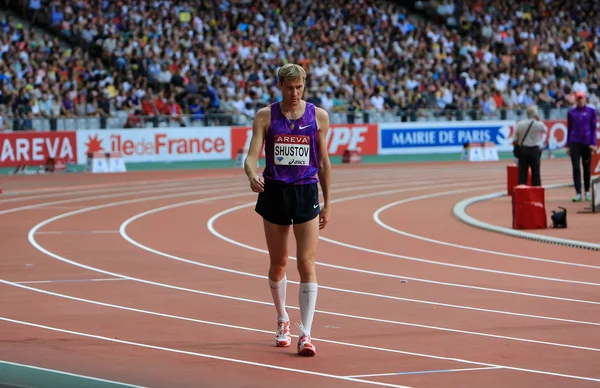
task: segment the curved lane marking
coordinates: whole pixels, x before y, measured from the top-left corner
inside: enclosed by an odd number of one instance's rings
[[[513,237],[517,237],[538,242],[553,244],[582,249],[587,249],[595,251],[600,251],[600,244],[569,239],[547,236],[539,234],[522,231],[491,224],[478,220],[466,213],[466,208],[473,203],[498,197],[503,192],[494,192],[496,193],[487,194],[480,196],[468,198],[456,204],[453,210],[454,215],[461,221],[469,225],[482,229],[495,232]],[[567,187],[572,186],[569,184],[565,184],[558,187]],[[553,187],[546,186],[548,189]]]

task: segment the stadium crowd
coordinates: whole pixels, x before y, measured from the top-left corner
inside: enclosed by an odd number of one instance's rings
[[[26,19],[47,28],[48,34],[40,37],[32,30],[3,19],[0,32],[0,116],[28,119],[39,117],[112,116],[121,111],[129,114],[126,125],[140,125],[135,116],[168,116],[185,126],[182,115],[191,115],[191,120],[202,120],[206,114],[244,115],[250,118],[257,109],[279,99],[275,76],[277,68],[288,61],[303,64],[309,74],[305,98],[332,112],[394,112],[406,119],[406,111],[418,116],[424,110],[435,110],[447,118],[475,109],[484,117],[505,109],[523,109],[536,103],[541,110],[574,105],[574,91],[585,91],[590,105],[600,109],[598,90],[600,50],[598,44],[600,33],[599,6],[591,2],[544,0],[443,0],[419,2],[422,14],[410,15],[406,9],[389,2],[368,0],[317,2],[262,1],[234,0],[193,2],[184,0],[24,0]],[[69,42],[66,50],[61,41]]]

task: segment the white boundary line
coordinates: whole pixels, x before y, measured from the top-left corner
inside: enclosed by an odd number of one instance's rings
[[[68,204],[75,202],[83,202],[111,198],[125,197],[130,196],[139,195],[140,193],[147,194],[153,193],[178,192],[187,190],[202,189],[209,187],[215,187],[215,182],[201,182],[201,183],[190,185],[184,185],[173,187],[162,187],[146,190],[123,191],[111,194],[108,194],[89,196],[78,198],[71,198],[63,200],[37,203],[29,205],[0,210],[0,215],[4,215],[27,210],[42,208],[48,208],[53,205]],[[242,189],[243,187],[239,183],[233,182],[220,184],[221,191],[225,190]],[[347,182],[337,183],[331,186],[345,186],[361,182],[357,180],[356,182],[351,181]],[[377,180],[380,182],[388,182],[388,180]],[[415,185],[423,181],[418,181],[413,183]]]
[[[473,371],[491,370],[498,369],[504,369],[501,367],[482,367],[478,368],[468,368],[454,369],[432,370],[417,371],[399,372],[384,373],[376,374],[356,375],[346,376],[349,377],[359,378],[370,377],[376,377],[395,376],[410,375],[421,374],[444,373],[454,372]]]
[[[120,233],[116,230],[62,230],[60,231],[39,231],[38,234],[41,235],[52,235],[73,234],[111,234]]]
[[[31,230],[29,234],[30,242],[37,248],[55,258],[58,255],[56,255],[46,250],[38,245],[32,237],[35,232],[35,228],[40,228],[44,224],[51,222],[51,220],[59,218],[64,218],[65,214],[55,217],[53,219],[49,219],[37,225]],[[167,196],[168,197],[174,197],[186,195],[192,195],[188,193],[182,194]],[[101,205],[102,208],[112,206],[116,206],[116,203],[112,203],[108,205]],[[235,195],[225,196],[226,197],[237,197],[245,194],[233,194]],[[66,214],[81,213],[83,211],[76,211]],[[78,263],[76,265],[84,267],[90,268],[92,267],[84,266]],[[74,262],[69,261],[63,258],[63,261],[74,263]],[[142,201],[149,200],[148,198],[143,198]],[[212,198],[205,198],[205,200],[209,200]],[[134,201],[136,202],[140,202],[140,199]],[[107,271],[98,270],[105,273]],[[176,288],[173,286],[168,286],[171,288]],[[122,201],[125,202],[132,202],[130,201]],[[117,204],[123,204],[121,202]],[[143,281],[149,283],[151,282],[145,281]],[[152,199],[156,199],[155,197]],[[84,209],[89,210],[90,209]]]
[[[67,203],[91,201],[103,199],[131,196],[139,195],[141,191],[137,190],[135,191],[123,192],[112,194],[101,195],[79,198],[74,198],[63,200],[49,202],[45,202],[19,207],[0,210],[0,215],[8,214],[26,210],[37,209],[47,207],[51,205],[63,204]],[[154,193],[175,192],[193,189],[200,189],[205,187],[208,185],[194,185],[196,186],[191,186],[168,188],[162,188],[149,190],[145,190],[141,193]],[[221,192],[225,189],[234,189],[239,188],[239,185],[234,185],[232,186],[221,187]],[[214,187],[214,185],[210,185],[210,187]]]
[[[121,278],[93,278],[91,279],[68,279],[46,280],[24,281],[18,281],[13,283],[20,284],[40,284],[61,283],[76,283],[95,282],[118,281],[128,280],[127,279]]]
[[[124,192],[135,189],[139,190],[143,190],[147,188],[191,187],[199,185],[202,186],[214,186],[214,184],[235,184],[239,186],[239,177],[227,175],[222,177],[210,177],[204,178],[200,177],[163,180],[159,182],[149,181],[136,181],[129,184],[117,183],[102,185],[92,189],[71,187],[66,188],[62,191],[58,188],[46,194],[35,195],[32,191],[24,192],[3,193],[3,196],[10,196],[14,198],[0,198],[0,204],[14,202],[56,197],[73,196],[79,196],[92,193],[94,194],[112,192]],[[423,177],[418,171],[430,172],[428,171],[443,171],[444,168],[436,167],[420,166],[411,170],[392,168],[375,168],[372,170],[368,170],[370,176],[375,176],[381,179],[370,180],[370,182],[389,182],[390,179]],[[334,172],[343,175],[355,174],[355,171],[341,169]],[[461,169],[456,168],[452,172],[467,172],[472,170],[467,168]],[[344,184],[356,183],[360,183],[360,180],[344,180]],[[395,173],[391,177],[389,172]],[[338,184],[333,182],[332,187]]]
[[[148,188],[159,188],[182,187],[208,184],[222,183],[222,180],[212,179],[200,179],[185,180],[153,184],[149,183],[136,185],[123,185],[120,187],[114,187],[110,186],[106,188],[100,187],[96,189],[86,189],[82,190],[72,189],[67,189],[45,194],[25,196],[17,196],[13,198],[4,199],[0,199],[0,204],[48,198],[71,196],[77,197],[87,194],[94,194],[114,192],[125,192],[128,190],[144,190]]]
[[[521,231],[490,224],[476,219],[466,213],[467,207],[475,203],[499,197],[506,194],[503,192],[495,192],[489,194],[468,198],[461,201],[456,204],[453,210],[454,215],[460,220],[466,224],[482,229],[500,233],[506,235],[522,238],[535,241],[566,246],[570,247],[600,251],[600,244],[575,240],[546,236],[539,234]],[[547,189],[570,186],[570,184],[565,184],[561,185],[553,185],[543,186]]]
[[[373,215],[373,219],[381,226],[395,233],[408,237],[428,242],[456,248],[468,250],[495,255],[549,263],[562,265],[573,266],[596,269],[600,269],[600,266],[577,263],[546,259],[534,257],[491,250],[451,243],[413,234],[387,225],[380,219],[380,214],[384,211],[389,209],[392,207],[410,202],[407,200],[401,200],[383,206],[376,210]]]
[[[600,266],[589,265],[571,262],[567,262],[540,258],[529,256],[520,255],[491,250],[481,249],[473,247],[449,243],[412,234],[391,227],[387,229],[396,233],[417,239],[442,245],[450,246],[485,253],[496,255],[523,259],[570,266],[574,266],[597,269],[600,269]],[[425,198],[414,197],[412,198],[406,199],[391,203],[380,208],[375,212],[373,217],[375,221],[382,226],[386,227],[379,217],[380,213],[394,206]],[[333,243],[333,240],[322,237],[319,238]],[[345,201],[347,199],[337,199],[339,200],[334,200],[336,203]]]
[[[539,298],[600,305],[600,301],[595,301],[566,298],[554,296],[521,292],[508,290],[467,285],[465,284],[436,281],[427,279],[403,276],[373,271],[364,270],[337,265],[330,264],[317,261],[316,263],[325,267],[333,268],[374,275],[392,278],[397,278],[403,280],[410,280],[439,285],[463,288],[502,293]],[[220,212],[213,216],[207,223],[208,228],[211,233],[225,241],[243,248],[263,253],[268,254],[267,250],[254,247],[237,241],[227,237],[216,231],[213,225],[216,220],[226,214],[255,205],[253,203],[246,204],[230,208]],[[389,192],[382,192],[383,194],[373,193],[351,197],[354,199],[364,198],[370,196],[383,195],[391,193]],[[173,204],[166,207],[155,209],[156,210],[175,207]],[[296,260],[295,256],[288,256],[289,259]],[[179,206],[185,206],[185,203]],[[364,251],[368,248],[362,248]]]
[[[457,268],[476,271],[486,272],[504,275],[521,277],[542,280],[569,283],[593,286],[600,286],[600,283],[589,282],[541,276],[519,273],[483,268],[430,260],[371,249],[346,243],[336,240],[320,236],[323,241],[353,249],[380,255],[412,261]],[[408,198],[400,201],[394,202],[394,204],[406,203],[421,200],[473,191],[477,191],[478,187],[474,189],[465,189],[445,191]],[[394,233],[395,229],[380,221],[377,215],[372,216],[380,226]]]
[[[145,251],[171,259],[182,262],[202,267],[225,272],[257,278],[267,279],[267,275],[261,275],[207,264],[183,258],[175,255],[160,251],[144,245],[133,239],[127,233],[127,227],[133,222],[147,215],[161,211],[187,205],[196,204],[198,200],[164,206],[160,208],[152,209],[148,211],[134,216],[122,223],[120,228],[122,237],[131,244]],[[320,284],[318,288],[341,292],[386,299],[419,303],[433,305],[463,309],[481,312],[495,313],[505,315],[511,315],[530,318],[557,321],[596,326],[600,326],[600,323],[535,315],[480,308],[469,306],[451,304],[427,301],[380,294],[340,288],[332,287]],[[377,275],[381,274],[347,267],[338,267],[342,269]],[[263,253],[268,253],[268,251],[256,248],[239,243],[242,247]],[[384,276],[397,277],[403,279],[403,277],[389,274],[382,274]],[[254,202],[237,207],[247,207],[254,204]],[[296,281],[288,280],[288,283],[295,284],[300,284]],[[228,296],[211,294],[211,295],[229,298]],[[215,230],[214,231],[218,237],[222,236]],[[289,259],[296,260],[294,256],[289,256]],[[328,264],[318,263],[319,265],[332,266]],[[229,238],[223,236],[228,242]],[[399,189],[402,190],[407,191],[407,189]],[[346,198],[355,198],[355,196]],[[335,268],[339,266],[333,266]]]
[[[45,188],[19,189],[9,191],[2,193],[3,197],[16,197],[24,199],[31,199],[34,197],[43,198],[58,196],[73,195],[109,191],[127,190],[136,187],[158,187],[172,185],[181,185],[216,182],[222,183],[225,180],[230,179],[236,181],[243,175],[234,175],[234,172],[238,174],[241,170],[236,169],[229,172],[214,176],[202,176],[156,179],[135,180],[127,182],[118,181],[90,183],[79,186],[66,184],[59,186],[53,186]],[[12,198],[0,201],[1,202],[13,202]],[[35,194],[40,191],[48,194]]]
[[[221,192],[221,189],[214,189],[201,192],[189,192],[150,197],[146,197],[111,203],[102,205],[98,205],[62,214],[48,219],[38,224],[30,230],[28,237],[31,244],[37,249],[55,258],[78,266],[83,265],[65,259],[46,250],[37,243],[34,236],[37,231],[44,226],[59,219],[86,212],[127,204],[162,199],[196,195],[202,193]],[[228,209],[219,213],[211,218],[208,223],[209,230],[218,237],[241,247],[257,251],[263,253],[268,253],[267,251],[239,243],[220,234],[211,226],[217,218],[227,213],[246,207],[251,206],[253,203],[240,206]],[[505,290],[488,289],[479,287],[449,283],[439,282],[430,280],[415,278],[411,279],[429,283],[477,289],[537,297],[564,300],[564,298],[552,297],[542,295],[521,293]],[[402,279],[407,279],[405,277],[383,273],[368,271],[322,263],[320,265],[357,272]],[[200,203],[204,201],[215,200],[247,196],[253,194],[245,193],[223,196],[219,196],[177,204],[179,206],[183,206],[187,204]],[[381,192],[373,193],[352,197],[357,199],[366,195],[385,195],[396,191]],[[85,268],[111,275],[112,276],[123,277],[109,272],[104,272],[95,268],[87,266],[82,266]],[[573,301],[583,303],[600,304],[592,301],[565,299],[568,301]],[[174,207],[169,204],[169,208]],[[291,255],[290,258],[296,260]],[[190,262],[198,265],[196,262]]]
[[[526,342],[552,346],[564,347],[582,350],[600,352],[600,349],[557,343],[548,342],[516,337],[503,336],[499,335],[434,326],[390,320],[367,317],[363,316],[326,311],[317,309],[316,313],[369,321],[376,322],[435,330],[452,332],[462,334],[479,336]],[[265,275],[259,275],[196,262],[176,256],[164,253],[145,246],[130,238],[124,230],[123,237],[137,247],[164,257],[208,268],[236,274],[248,276],[267,280]],[[249,302],[259,304],[271,305],[272,303],[209,292],[194,290],[195,292],[210,296],[245,302]],[[364,293],[359,291],[342,289],[319,285],[319,288],[371,296],[376,294]],[[300,309],[290,304],[286,304],[286,308],[296,309]],[[291,284],[299,284],[297,281],[287,280]],[[160,283],[151,282],[155,285],[160,285]],[[187,289],[176,288],[187,291]],[[126,277],[132,280],[137,279]],[[600,324],[592,324],[596,326]],[[120,276],[124,275],[114,274]]]
[[[69,376],[83,379],[96,381],[104,383],[114,384],[121,387],[146,388],[143,386],[135,385],[114,381],[98,378],[90,376],[81,375],[69,372],[58,370],[39,367],[31,365],[23,364],[1,360],[0,361],[0,368],[2,364],[7,365],[22,367],[35,370],[47,372]]]
[[[313,338],[317,341],[339,345],[399,354],[449,361],[453,361],[461,363],[519,371],[547,375],[579,379],[594,381],[600,382],[600,379],[578,376],[557,373],[495,364],[468,360],[458,358],[439,356],[428,354],[405,351],[394,349],[384,348],[343,342],[332,340]],[[57,293],[27,286],[20,285],[0,279],[0,283],[17,287],[49,295],[82,302],[139,313],[192,322],[222,327],[268,334],[272,335],[274,332],[266,330],[251,328],[240,326],[203,320],[178,316],[112,304],[85,299]],[[264,302],[256,302],[260,304],[272,306],[272,303]],[[0,316],[0,320],[8,320]],[[292,337],[297,337],[297,335],[292,335]],[[33,324],[37,327],[41,326]],[[229,360],[234,362],[237,360]],[[22,323],[27,325],[29,323]]]
[[[13,323],[73,335],[96,339],[111,342],[133,346],[150,349],[211,359],[216,360],[225,361],[254,366],[297,373],[330,378],[373,385],[402,388],[411,388],[409,387],[400,385],[383,383],[336,375],[305,370],[291,368],[269,364],[254,362],[202,353],[195,352],[152,345],[140,343],[97,335],[64,329],[23,321],[8,318],[4,317],[0,317],[1,321]]]
[[[139,214],[130,218],[123,223],[120,228],[123,238],[135,246],[152,253],[175,260],[208,268],[241,275],[262,278],[266,279],[266,276],[262,276],[250,273],[240,271],[206,264],[197,262],[156,250],[146,246],[129,237],[126,231],[127,226],[134,221],[150,214],[165,210],[183,206],[185,204],[190,204],[196,201],[191,201],[180,204],[169,205],[147,211]],[[351,318],[371,320],[396,324],[412,326],[437,330],[457,332],[464,334],[487,336],[498,338],[529,342],[532,341],[549,345],[563,346],[563,344],[556,344],[545,342],[513,337],[496,336],[496,335],[471,331],[467,331],[426,325],[422,325],[404,322],[375,319],[367,317],[355,316],[351,316]],[[334,313],[316,310],[320,313],[347,316],[344,314]],[[333,288],[322,285],[319,288],[341,291],[341,289]],[[579,349],[596,351],[600,351],[600,349],[591,348],[577,347]],[[349,290],[350,292],[360,294],[365,294],[359,291]],[[571,348],[574,345],[564,345]],[[296,282],[290,281],[290,283],[298,283]],[[223,294],[221,297],[225,297]]]

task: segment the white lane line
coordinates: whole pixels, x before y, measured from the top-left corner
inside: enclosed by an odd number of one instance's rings
[[[390,226],[383,222],[380,217],[381,213],[395,206],[411,202],[420,199],[417,197],[398,201],[383,206],[375,211],[373,215],[373,218],[377,224],[395,233],[408,237],[446,246],[489,254],[495,255],[522,259],[569,266],[573,266],[596,269],[600,269],[600,266],[554,260],[540,258],[491,250],[458,244],[451,243],[413,234]]]
[[[271,304],[269,303],[256,301],[244,298],[239,298],[201,291],[188,289],[149,281],[122,275],[81,264],[65,258],[47,250],[39,245],[34,238],[36,228],[39,228],[55,219],[62,217],[60,214],[37,225],[30,231],[29,236],[30,242],[35,248],[48,255],[63,261],[77,266],[106,274],[112,276],[119,277],[154,285],[212,296],[247,302],[263,304]],[[377,319],[346,314],[326,312],[319,310],[319,313],[325,313],[350,318],[389,323],[402,324],[410,326],[428,327],[424,325],[420,325],[403,323],[397,323],[393,321],[377,320]],[[537,343],[546,345],[566,347],[582,350],[590,350],[594,348],[575,347],[574,345],[554,344],[547,342],[523,339],[526,342]],[[474,332],[471,334],[483,336],[500,338],[502,336],[497,336],[489,334],[479,333],[475,334]],[[211,197],[189,202],[208,201],[216,199]],[[467,332],[459,331],[452,329],[445,329],[445,331],[458,332],[464,334],[468,334]],[[225,197],[236,197],[240,194],[234,194]],[[102,206],[107,207],[115,204],[107,204]],[[512,338],[517,341],[522,339]],[[503,338],[501,339],[509,339],[509,337]],[[348,189],[353,191],[353,188]],[[237,272],[232,270],[232,272]]]
[[[384,256],[392,257],[405,260],[462,269],[492,273],[511,276],[521,277],[539,280],[559,282],[593,286],[600,286],[600,283],[589,282],[574,280],[560,278],[548,277],[497,270],[479,267],[469,266],[450,263],[425,259],[392,253],[368,248],[346,243],[336,240],[320,236],[319,238],[329,243],[352,249]],[[418,196],[402,200],[402,203],[406,203],[443,196],[462,193],[476,190],[478,189],[462,189],[458,190],[445,191]],[[382,222],[374,215],[373,217],[378,224],[388,230],[393,232],[396,230]]]
[[[600,351],[599,349],[588,347],[534,340],[530,339],[497,335],[479,332],[462,330],[442,327],[390,320],[380,319],[356,315],[346,314],[321,310],[316,309],[315,312],[322,314],[376,322],[415,327],[435,330],[452,332],[462,334],[502,339],[540,344],[545,345],[564,347],[581,350],[594,351]],[[257,278],[266,279],[266,275],[259,275],[221,267],[206,264],[193,261],[173,255],[161,252],[145,246],[130,238],[126,233],[126,223],[122,224],[123,238],[134,245],[149,252],[165,257],[179,261],[225,272]],[[234,297],[226,295],[195,290],[194,292],[198,292],[210,296],[260,304],[267,304],[269,303],[250,299]],[[335,291],[347,292],[372,296],[376,294],[364,293],[359,291],[347,290],[320,285],[320,289],[327,289]],[[297,281],[287,280],[291,284],[299,284]],[[298,309],[291,305],[286,305],[290,308]],[[118,277],[123,275],[116,274]]]
[[[189,351],[141,343],[124,340],[86,333],[58,328],[29,322],[12,319],[0,316],[0,320],[8,322],[67,334],[127,345],[144,348],[164,351],[168,352],[218,360],[278,370],[316,376],[361,383],[373,385],[402,388],[408,388],[410,387],[394,384],[389,384],[366,380],[324,373],[285,367],[271,364],[261,363],[244,360],[218,356],[209,354]]]
[[[86,268],[111,275],[115,276],[116,275],[106,271],[97,269],[87,266],[65,259],[46,250],[42,247],[38,245],[33,237],[37,228],[38,229],[44,225],[50,222],[54,219],[62,218],[68,214],[77,213],[81,213],[81,211],[77,211],[57,216],[52,219],[49,219],[37,225],[30,232],[28,236],[31,242],[34,247],[50,256],[58,259],[81,267]],[[122,202],[132,202],[131,200],[129,201],[123,201],[119,203],[112,203],[107,205],[103,205],[100,207],[106,207],[115,206],[118,204],[122,204]],[[179,194],[163,196],[161,197],[177,197],[187,195],[190,193],[186,193],[184,194]],[[173,286],[167,285],[162,285],[168,288],[181,289],[181,288]],[[138,202],[144,201],[149,199],[144,198],[135,200],[133,201]],[[235,197],[242,196],[245,194],[236,195],[224,196],[227,197]],[[153,284],[153,282],[146,281],[139,279],[141,281],[149,284]],[[196,292],[198,291],[192,290],[188,290],[191,292]],[[135,278],[125,277],[130,279],[135,280]],[[152,197],[152,199],[156,199],[156,197]]]
[[[8,209],[0,210],[0,215],[8,214],[28,210],[42,208],[48,208],[52,205],[57,205],[75,202],[82,202],[101,199],[115,198],[139,194],[141,193],[146,194],[154,193],[173,192],[188,190],[202,189],[208,187],[213,187],[216,185],[212,182],[202,182],[201,184],[193,185],[188,185],[169,188],[159,188],[151,190],[145,190],[140,193],[140,190],[130,191],[123,191],[118,193],[63,200],[40,203]],[[225,190],[244,189],[248,190],[245,186],[234,182],[226,184],[220,184],[221,191]],[[344,187],[356,183],[365,183],[365,181],[358,180],[331,184],[334,187]],[[433,182],[430,180],[412,181],[410,185],[417,185],[424,182]],[[389,180],[378,180],[372,182],[389,182]],[[376,185],[370,188],[379,187]],[[451,181],[449,178],[445,181]],[[248,195],[253,195],[253,192]],[[388,187],[386,184],[384,187]]]
[[[491,162],[485,165],[479,164],[475,166],[469,163],[465,164],[463,160],[449,163],[444,162],[438,163],[430,163],[429,165],[409,163],[394,163],[385,167],[363,167],[366,165],[354,165],[353,168],[337,168],[339,165],[334,165],[336,175],[339,174],[353,175],[360,174],[371,176],[379,174],[385,177],[392,173],[397,172],[401,169],[405,169],[422,173],[426,173],[437,172],[447,176],[448,172],[454,176],[458,173],[465,173],[465,176],[472,177],[474,172],[481,173],[480,176],[489,176],[489,172],[496,173],[501,172],[502,175],[505,171],[507,161]],[[572,171],[564,164],[555,164],[544,171],[544,176],[551,174],[559,174],[569,177]],[[498,179],[505,179],[504,174]]]
[[[125,193],[129,190],[136,189],[136,192],[148,188],[187,188],[212,186],[216,183],[223,184],[223,179],[215,178],[185,178],[183,179],[154,184],[151,180],[150,182],[142,181],[136,182],[132,185],[118,184],[118,187],[104,188],[100,187],[96,189],[84,190],[77,190],[70,192],[58,192],[41,195],[7,199],[0,199],[0,203],[43,198],[57,197],[71,195],[77,196],[83,194],[92,193],[96,194],[104,192],[112,192],[116,191]],[[409,171],[394,169],[374,169],[369,171],[391,172],[393,175],[385,174],[385,179],[376,180],[370,182],[388,182],[395,179],[422,177],[420,170],[427,171],[443,171],[445,168],[427,168],[423,166],[421,167],[413,168]],[[3,210],[5,211],[12,212],[32,209],[28,206],[17,208]],[[362,183],[369,183],[363,180],[345,180],[341,184]],[[234,179],[238,178],[227,176],[226,183],[238,185]],[[357,173],[343,170],[338,170],[335,174],[350,174],[354,175]],[[56,203],[64,203],[69,201],[56,201],[45,203],[44,206]],[[465,169],[453,169],[453,172],[462,171],[472,171],[466,167]],[[333,188],[341,183],[333,183]],[[95,199],[99,196],[94,196],[89,198]],[[64,190],[72,190],[68,188]],[[241,185],[235,187],[241,187]]]
[[[190,205],[198,203],[198,200],[183,202],[149,210],[131,217],[121,224],[120,228],[121,236],[130,243],[139,248],[164,257],[194,265],[235,274],[266,279],[266,276],[211,265],[187,259],[151,248],[138,242],[130,237],[127,233],[127,227],[133,222],[145,216],[162,211],[178,207]],[[364,292],[320,285],[320,288],[336,291],[374,297],[403,301],[427,304],[483,312],[517,316],[538,319],[557,321],[587,325],[600,326],[600,323],[569,319],[544,316],[480,308],[469,306],[435,302]],[[218,237],[241,247],[267,254],[268,251],[243,244],[222,235],[214,229],[214,221],[218,218],[221,212],[209,220],[208,226],[210,231]],[[340,198],[338,201],[363,198],[367,196],[382,195],[391,193],[411,191],[414,189],[400,189],[390,191],[371,193],[356,196]],[[388,274],[375,273],[352,268],[335,266],[318,262],[319,265],[330,266],[341,269],[390,277],[396,277],[400,279],[408,279],[405,277]],[[247,207],[254,206],[254,201],[234,208],[227,209],[225,213]],[[295,260],[295,257],[289,255],[289,258]]]
[[[115,230],[74,230],[68,231],[70,230],[66,230],[64,231],[40,231],[36,234],[41,235],[51,235],[74,234],[112,234],[119,233],[119,231]]]
[[[114,381],[88,376],[73,373],[59,370],[51,369],[30,365],[13,362],[8,361],[0,360],[0,369],[2,369],[2,365],[8,365],[20,367],[35,370],[47,372],[73,377],[105,383],[117,385],[119,387],[145,388],[144,386],[134,385],[126,383]]]
[[[139,195],[141,191],[137,190],[135,191],[122,192],[114,194],[99,195],[87,197],[70,199],[40,203],[36,204],[13,208],[2,210],[0,210],[0,215],[8,214],[26,210],[37,209],[46,207],[50,205],[97,200],[102,199],[115,198],[127,196]],[[142,191],[143,194],[169,192],[176,192],[178,191],[202,188],[206,187],[206,185],[200,185],[196,186],[192,186],[169,188],[162,188]],[[239,184],[236,185],[221,187],[221,191],[229,189],[234,189],[239,188]],[[85,209],[78,209],[83,210]]]
[[[567,298],[538,294],[521,292],[501,289],[473,286],[465,284],[436,281],[427,279],[404,276],[374,271],[363,270],[344,266],[325,263],[318,261],[316,263],[321,266],[361,273],[404,280],[412,280],[432,284],[462,288],[510,294],[538,298],[590,304],[600,305],[600,302],[595,301]],[[227,209],[216,214],[208,221],[207,226],[211,233],[225,241],[243,248],[263,253],[268,254],[267,250],[248,245],[229,238],[218,232],[214,227],[214,222],[219,218],[225,215],[241,209],[253,206],[254,202]],[[354,199],[364,198],[370,196],[383,195],[385,194],[371,193],[370,194],[360,195],[352,197]],[[296,260],[295,256],[288,256],[289,259]],[[169,209],[175,205],[168,205]],[[480,187],[472,190],[480,190]],[[389,191],[384,193],[389,195]]]
[[[155,188],[178,187],[193,186],[197,184],[209,184],[222,183],[222,181],[214,179],[208,180],[195,178],[191,180],[165,183],[130,185],[122,185],[119,187],[101,188],[80,190],[70,188],[66,188],[62,191],[40,195],[24,196],[6,199],[0,199],[0,203],[6,203],[40,199],[69,196],[79,196],[87,194],[96,194],[132,190],[144,190],[148,188]]]
[[[600,326],[600,323],[569,319],[536,315],[475,307],[437,302],[393,296],[347,289],[331,287],[320,283],[319,288],[335,291],[379,298],[447,307],[482,312],[531,318],[595,326]],[[136,215],[123,222],[120,227],[121,235],[124,239],[133,245],[148,252],[162,256],[171,259],[193,265],[220,271],[257,278],[266,279],[266,276],[203,263],[195,261],[157,250],[142,244],[130,237],[127,233],[127,227],[133,222],[147,215],[172,208],[194,204],[199,200],[194,200],[153,209]],[[239,243],[246,248],[264,253],[268,253],[268,251],[252,247]],[[240,206],[245,207],[253,206],[254,202]],[[297,281],[287,280],[292,284],[299,284]],[[230,239],[222,235],[227,242]],[[401,189],[396,191],[407,191],[407,189]],[[214,231],[217,235],[221,236],[215,229]],[[321,265],[329,266],[327,264],[318,263]],[[290,256],[294,261],[296,257]],[[212,223],[208,228],[213,228]],[[365,272],[361,270],[355,270],[359,272]],[[355,198],[355,196],[344,198]],[[341,269],[348,269],[346,266]],[[385,274],[387,277],[392,275]]]
[[[41,284],[62,283],[76,283],[95,282],[118,281],[128,280],[127,279],[121,278],[93,278],[91,279],[65,279],[47,280],[25,281],[18,281],[13,283],[20,284]]]
[[[43,206],[43,209],[46,210],[66,210],[81,209],[85,207],[87,205],[82,205],[84,204],[80,205],[76,205],[70,206],[66,205],[60,206]],[[30,210],[28,209],[22,209],[25,210]]]
[[[246,327],[179,316],[150,311],[85,299],[26,286],[22,286],[11,282],[0,279],[0,283],[17,287],[49,295],[81,302],[134,312],[167,318],[180,320],[239,330],[248,331],[273,335],[274,331]],[[479,365],[496,368],[501,368],[532,373],[572,378],[596,381],[600,380],[587,377],[562,374],[552,372],[501,365],[450,357],[439,356],[428,354],[405,351],[401,350],[349,343],[321,338],[315,338],[314,340],[326,343],[392,353],[408,355],[439,360],[452,361],[466,364]],[[263,305],[273,306],[273,303],[254,301],[257,303]],[[232,297],[229,299],[242,299]],[[292,337],[297,337],[297,335],[292,334]],[[298,309],[296,306],[292,308]]]
[[[439,373],[460,372],[467,371],[478,371],[500,369],[504,369],[500,367],[481,367],[477,368],[472,368],[452,369],[430,370],[418,371],[398,372],[384,373],[374,374],[352,375],[346,377],[358,378],[375,377],[395,376],[406,375],[422,374]]]
[[[454,216],[462,222],[473,227],[490,231],[496,232],[501,234],[533,241],[559,245],[564,246],[581,249],[587,249],[595,251],[600,251],[600,244],[589,242],[549,236],[539,233],[533,233],[506,227],[495,225],[478,220],[468,214],[466,210],[468,206],[474,203],[499,197],[502,193],[495,192],[464,199],[454,205],[453,212]],[[567,187],[572,185],[566,184],[562,187]]]
[[[141,281],[143,280],[139,279],[124,276],[106,271],[100,270],[71,261],[46,250],[37,244],[34,237],[36,230],[49,223],[57,219],[66,217],[66,215],[88,211],[88,209],[81,210],[53,217],[37,225],[31,230],[29,235],[30,241],[34,247],[47,254],[58,259],[81,267],[98,271],[112,276],[128,278],[128,279]],[[207,201],[224,198],[221,196],[217,197],[212,197],[186,202],[187,204],[196,203],[200,203],[204,201]],[[104,208],[114,206],[116,206],[116,203],[95,206],[94,208]],[[140,201],[146,200],[149,198],[137,198],[139,199],[119,202],[121,205],[123,202]],[[246,195],[248,194],[233,194],[224,197],[231,198]],[[348,188],[344,190],[354,191],[357,188]],[[364,196],[377,194],[379,193],[370,193],[362,195]],[[157,285],[157,283],[145,281],[143,281],[148,283]],[[180,194],[170,195],[173,196],[182,196],[181,192]],[[237,274],[239,271],[228,270]],[[409,189],[401,189],[405,191]]]
[[[169,209],[180,207],[186,204],[189,205],[198,201],[188,201],[183,203],[168,205],[158,208],[152,209],[134,216],[125,221],[120,228],[122,237],[135,246],[152,253],[171,259],[208,268],[236,274],[266,279],[266,276],[261,276],[236,270],[229,269],[197,262],[159,251],[146,246],[131,238],[126,231],[127,226],[136,220],[148,215]],[[539,341],[514,337],[502,336],[484,333],[439,327],[387,320],[382,320],[359,316],[328,312],[317,310],[319,312],[325,314],[331,314],[359,319],[370,320],[395,324],[411,326],[436,330],[456,332],[458,333],[491,337],[542,344],[571,347],[582,350],[600,351],[599,349],[563,344],[559,344],[543,341]],[[330,288],[325,285],[320,288]],[[290,281],[292,284],[297,282]]]
[[[16,191],[3,193],[3,197],[10,197],[23,196],[16,198],[8,198],[0,199],[0,203],[75,195],[126,190],[135,188],[144,189],[150,187],[154,188],[216,183],[221,184],[225,181],[237,181],[240,177],[230,174],[219,177],[202,177],[148,180],[140,180],[127,183],[115,182],[97,185],[97,187],[90,189],[86,187],[59,187],[50,189],[48,194],[32,195],[33,191]],[[350,170],[340,169],[335,170],[335,175],[351,175],[362,174],[371,177],[384,178],[386,182],[392,179],[418,177],[422,177],[424,173],[439,172],[444,174],[451,166],[453,175],[461,173],[469,173],[468,179],[472,177],[473,168],[448,164],[431,166],[419,165],[403,165],[396,167],[379,167],[355,169]],[[496,171],[499,166],[490,164],[489,166],[478,166],[477,172]],[[566,174],[571,172],[566,170],[562,171],[556,168],[564,166],[553,166],[551,173],[557,173],[562,172]]]

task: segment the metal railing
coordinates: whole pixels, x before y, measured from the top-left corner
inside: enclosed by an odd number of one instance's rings
[[[1,130],[15,131],[24,130],[47,131],[58,131],[88,129],[100,130],[105,129],[144,128],[177,127],[240,126],[252,126],[253,116],[241,114],[209,113],[201,116],[184,115],[179,118],[168,116],[128,116],[127,112],[119,112],[111,117],[74,117],[17,119],[4,117]],[[514,121],[526,118],[526,109],[497,110],[493,112],[485,112],[473,109],[465,110],[441,110],[421,109],[419,110],[400,110],[393,112],[363,111],[357,112],[343,112],[329,111],[330,124],[363,124],[413,122],[459,122],[505,120]],[[550,108],[537,110],[542,120],[566,120],[568,108]]]

